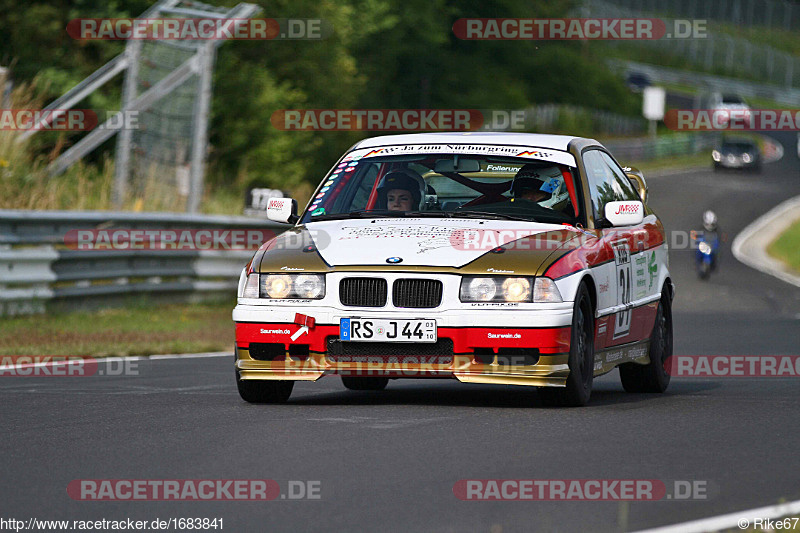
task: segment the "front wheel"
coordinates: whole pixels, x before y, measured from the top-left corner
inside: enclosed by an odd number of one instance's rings
[[[673,334],[671,304],[668,296],[663,294],[659,304],[650,344],[650,362],[645,365],[634,363],[626,363],[618,366],[623,387],[627,392],[650,393],[663,393],[668,387],[670,380],[670,376],[665,367],[666,361],[672,356]]]
[[[594,316],[588,289],[585,284],[581,284],[576,297],[572,320],[570,349],[568,364],[570,372],[565,387],[542,387],[538,389],[540,397],[545,405],[552,406],[582,406],[589,402],[592,390],[594,367]]]
[[[707,261],[702,261],[698,268],[698,272],[699,278],[703,280],[707,280],[710,274],[710,265]]]
[[[236,369],[236,381],[238,390],[242,399],[250,403],[254,403],[258,404],[265,403],[285,403],[289,398],[293,389],[294,381],[288,380],[242,380],[238,369]]]

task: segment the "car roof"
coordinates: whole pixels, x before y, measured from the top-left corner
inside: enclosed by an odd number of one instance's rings
[[[757,143],[751,139],[745,138],[729,138],[721,140],[723,145],[736,144],[741,144],[756,145]]]
[[[391,135],[378,136],[365,139],[356,144],[352,149],[359,149],[386,146],[412,144],[445,144],[449,143],[466,144],[510,145],[531,146],[567,151],[570,143],[577,140],[584,141],[580,144],[601,144],[596,141],[573,136],[525,133],[497,132],[447,132],[445,133],[426,133]]]
[[[743,99],[737,95],[731,94],[724,94],[722,97],[722,101],[725,102],[739,103],[743,103]]]

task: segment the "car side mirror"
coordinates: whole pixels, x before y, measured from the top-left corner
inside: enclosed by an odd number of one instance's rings
[[[297,211],[297,201],[291,198],[269,198],[267,206],[267,218],[272,221],[282,223],[288,223],[293,224],[298,220]]]
[[[637,225],[643,221],[644,215],[644,204],[639,201],[613,201],[605,203],[604,212],[605,218],[613,227]]]
[[[631,183],[637,191],[642,202],[646,204],[648,199],[648,189],[645,178],[640,170],[632,167],[626,170],[626,175]]]

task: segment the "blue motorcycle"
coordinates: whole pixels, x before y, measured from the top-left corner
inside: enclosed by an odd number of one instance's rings
[[[712,271],[716,269],[718,256],[720,245],[720,240],[718,234],[712,231],[707,232],[692,232],[692,237],[695,242],[697,247],[695,257],[695,263],[698,275],[703,280],[707,279]]]

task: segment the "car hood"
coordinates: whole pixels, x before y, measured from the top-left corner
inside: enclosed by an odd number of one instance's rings
[[[322,259],[330,266],[381,265],[448,267],[458,268],[471,263],[491,250],[507,243],[535,235],[564,230],[564,225],[511,221],[503,221],[472,219],[432,219],[428,218],[390,219],[381,218],[375,219],[326,221],[309,223],[305,226],[313,240]]]

